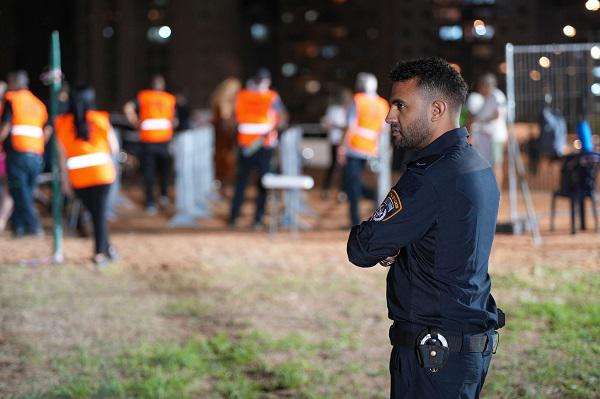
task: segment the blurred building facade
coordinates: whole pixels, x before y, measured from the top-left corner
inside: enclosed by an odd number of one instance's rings
[[[387,72],[396,60],[438,54],[457,65],[470,84],[484,72],[503,73],[504,43],[537,43],[591,41],[600,38],[598,18],[580,4],[565,0],[503,0],[231,0],[209,1],[187,0],[63,0],[59,2],[4,0],[0,5],[0,33],[5,40],[0,41],[0,75],[18,67],[30,70],[34,91],[45,92],[37,78],[47,63],[49,32],[59,28],[62,43],[63,69],[70,83],[87,82],[96,86],[101,107],[116,110],[149,80],[152,73],[164,73],[171,90],[187,95],[193,107],[206,107],[211,92],[218,83],[229,76],[246,77],[260,65],[271,69],[275,83],[295,120],[316,121],[321,115],[330,92],[341,86],[352,87],[357,72],[366,71],[375,73],[380,79],[380,91],[384,96],[388,91]],[[562,34],[562,27],[569,23],[577,27],[577,36],[569,38]]]

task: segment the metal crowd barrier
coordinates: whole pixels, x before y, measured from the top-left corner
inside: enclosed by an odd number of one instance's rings
[[[175,196],[176,214],[169,222],[170,227],[199,227],[196,219],[210,217],[212,213],[209,205],[213,191],[215,178],[214,169],[215,135],[213,126],[209,125],[203,127],[184,131],[176,135],[173,141],[173,148],[175,157]]]

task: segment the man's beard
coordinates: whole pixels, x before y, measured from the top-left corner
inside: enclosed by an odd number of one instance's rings
[[[412,123],[400,129],[401,134],[393,135],[396,147],[401,148],[418,150],[425,146],[431,136],[431,132],[428,124],[427,115],[425,114],[420,117]],[[396,126],[399,124],[392,124],[392,129]]]

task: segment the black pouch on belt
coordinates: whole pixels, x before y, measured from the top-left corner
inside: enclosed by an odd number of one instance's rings
[[[417,340],[417,354],[421,368],[427,368],[432,372],[436,372],[445,366],[448,359],[450,351],[447,340],[441,333],[428,329],[420,334]]]

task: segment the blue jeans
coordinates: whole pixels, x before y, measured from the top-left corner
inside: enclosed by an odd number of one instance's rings
[[[362,172],[366,163],[365,159],[360,158],[348,155],[346,158],[346,163],[343,170],[343,184],[350,206],[350,217],[352,225],[356,225],[360,224],[359,205],[360,198],[363,197],[376,201],[375,193],[373,189],[367,186],[362,182],[361,177]]]
[[[14,209],[11,218],[11,226],[15,235],[32,234],[36,233],[41,229],[37,215],[34,206],[34,195],[37,184],[37,178],[41,170],[43,160],[42,156],[29,153],[10,152],[7,158],[7,176],[10,193],[14,201]]]

